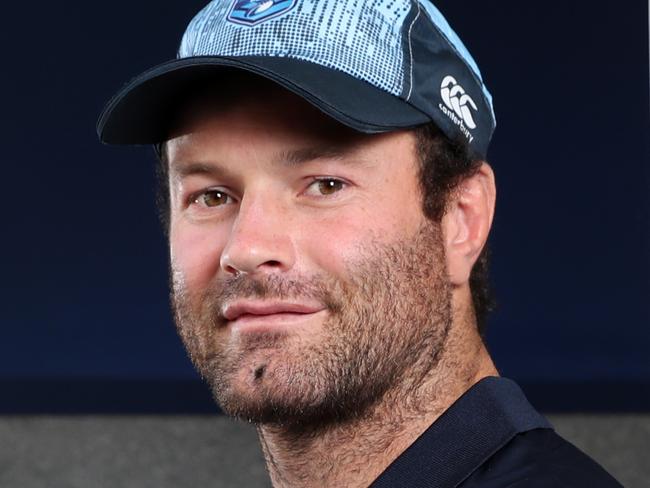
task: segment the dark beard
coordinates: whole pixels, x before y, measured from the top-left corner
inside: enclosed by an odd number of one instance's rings
[[[197,295],[191,295],[177,275],[172,281],[172,300],[177,328],[194,365],[209,385],[216,400],[226,414],[260,424],[273,424],[296,428],[318,428],[355,419],[365,414],[390,391],[399,391],[400,395],[410,395],[436,365],[442,352],[452,320],[451,288],[446,272],[444,251],[439,224],[428,223],[413,237],[388,244],[376,242],[369,243],[356,261],[346,263],[348,274],[343,280],[325,276],[316,276],[291,280],[277,273],[253,278],[243,275],[219,282]],[[241,336],[235,341],[231,340],[221,313],[222,303],[235,299],[314,299],[326,305],[329,314],[322,327],[324,336],[314,343],[286,332]]]

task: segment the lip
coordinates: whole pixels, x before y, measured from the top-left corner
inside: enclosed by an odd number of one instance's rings
[[[276,316],[275,319],[283,318],[286,319],[297,318],[301,315],[310,315],[325,309],[321,304],[314,304],[276,301],[274,302],[264,302],[240,301],[227,305],[223,311],[223,316],[230,322],[242,320],[269,320]]]
[[[321,316],[327,312],[326,308],[297,304],[283,304],[266,304],[262,306],[245,306],[226,310],[227,315],[234,318],[228,321],[227,326],[233,334],[254,334],[286,331],[284,332],[296,331],[307,327],[311,328]],[[250,313],[251,309],[259,313]]]
[[[305,325],[312,320],[313,317],[318,316],[320,311],[311,313],[279,313],[263,315],[243,314],[233,321],[228,322],[233,331],[259,332],[263,331],[285,329],[283,328],[295,329],[302,325]]]

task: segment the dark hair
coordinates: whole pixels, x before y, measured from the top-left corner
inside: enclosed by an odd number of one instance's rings
[[[481,166],[482,160],[473,156],[465,143],[450,140],[432,123],[413,129],[416,140],[416,149],[420,164],[420,183],[423,196],[423,211],[426,217],[435,222],[440,222],[454,193],[462,181],[476,174]],[[496,306],[489,279],[489,247],[486,243],[471,272],[469,282],[478,332],[484,339],[488,315]],[[157,183],[157,193],[156,198],[159,217],[165,232],[169,230],[170,205],[169,198],[168,167],[166,144],[156,146],[159,163],[156,171]]]
[[[482,159],[474,156],[467,145],[461,141],[452,141],[443,134],[437,126],[431,123],[414,129],[416,140],[416,149],[420,163],[420,183],[423,196],[423,211],[426,217],[435,222],[440,222],[446,212],[454,194],[462,181],[475,175],[482,165]],[[477,328],[481,337],[485,338],[488,314],[496,308],[496,303],[490,282],[489,275],[490,249],[487,242],[471,270],[469,282]]]

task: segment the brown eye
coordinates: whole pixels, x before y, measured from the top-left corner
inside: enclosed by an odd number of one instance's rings
[[[229,196],[222,191],[216,190],[210,190],[201,194],[195,201],[195,203],[200,203],[207,207],[216,207],[227,203]]]
[[[344,182],[339,180],[330,178],[330,179],[317,180],[319,192],[323,195],[331,195],[339,191],[343,188]]]

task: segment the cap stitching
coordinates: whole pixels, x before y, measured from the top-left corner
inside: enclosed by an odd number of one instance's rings
[[[415,1],[418,8],[418,11],[416,16],[411,23],[408,33],[409,49],[409,60],[410,68],[409,91],[405,101],[409,101],[413,90],[413,59],[412,40],[411,36],[413,27],[415,23],[418,19],[420,15],[421,10],[420,9],[420,5],[419,1]]]

